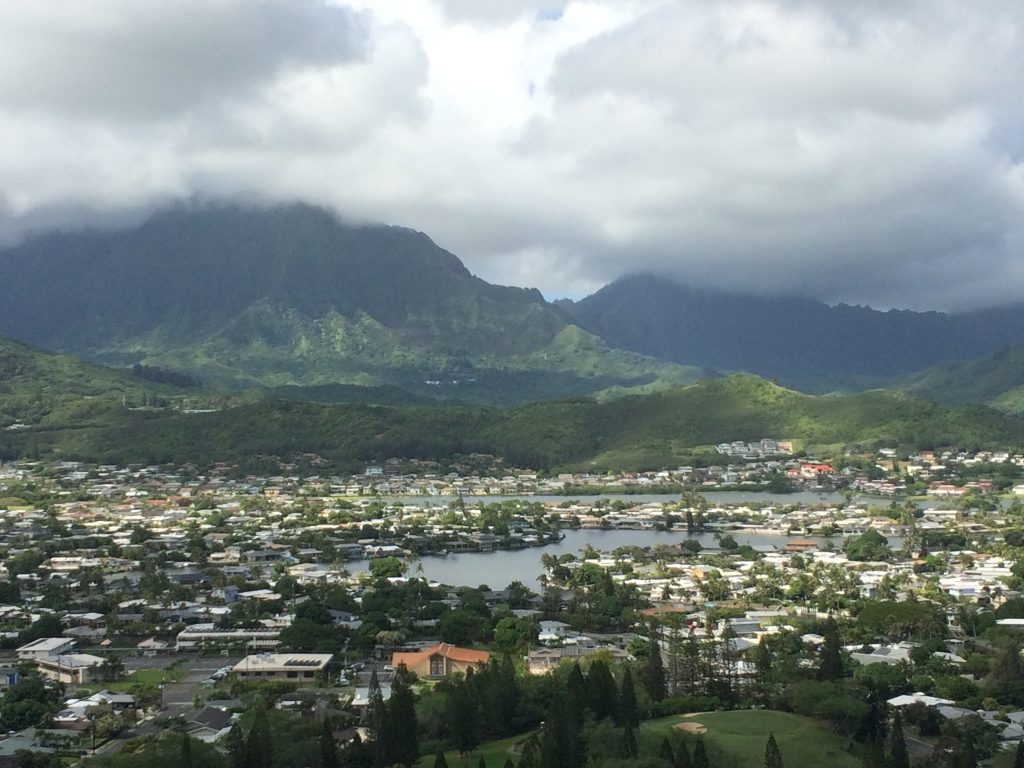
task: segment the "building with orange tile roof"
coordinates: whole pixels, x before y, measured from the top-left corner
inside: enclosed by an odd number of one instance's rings
[[[488,663],[490,656],[489,652],[462,648],[442,642],[434,646],[418,652],[397,652],[392,655],[391,665],[396,668],[401,664],[420,677],[442,677],[458,672],[465,672],[468,668],[482,666]]]

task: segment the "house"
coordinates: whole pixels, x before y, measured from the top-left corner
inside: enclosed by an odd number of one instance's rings
[[[142,641],[137,644],[138,653],[141,655],[152,656],[169,651],[169,645],[166,641],[159,640],[155,637],[151,637]]]
[[[421,677],[442,677],[458,672],[464,672],[471,667],[482,666],[488,663],[490,656],[489,652],[460,648],[443,642],[419,652],[403,653],[393,653],[391,663],[396,668],[402,664],[410,671]]]
[[[527,660],[529,674],[539,675],[548,673],[564,662],[578,662],[589,656],[600,652],[610,655],[614,661],[621,661],[629,658],[628,653],[621,649],[606,645],[599,644],[589,638],[581,636],[575,638],[571,638],[569,643],[556,647],[547,647],[531,650],[528,655]]]
[[[41,674],[57,682],[76,685],[88,683],[99,678],[101,666],[105,663],[105,659],[91,654],[79,653],[66,653],[58,656],[36,658],[36,666]]]
[[[207,743],[215,743],[225,736],[230,730],[236,716],[231,712],[207,706],[199,711],[189,716],[186,725],[186,731],[190,737],[198,739]]]
[[[60,656],[71,652],[75,644],[75,640],[64,637],[53,637],[49,638],[41,638],[20,647],[16,651],[18,658],[22,660],[34,660]]]

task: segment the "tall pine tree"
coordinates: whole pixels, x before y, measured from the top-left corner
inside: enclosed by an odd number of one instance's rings
[[[627,665],[623,675],[618,705],[618,721],[620,725],[638,728],[640,722],[636,695],[631,670]]]
[[[675,768],[693,768],[693,763],[689,751],[685,742],[680,742],[677,746]]]
[[[592,664],[586,677],[586,707],[593,713],[595,720],[609,719],[616,720],[618,711],[618,694],[616,685],[607,662],[602,659],[597,659]]]
[[[387,708],[389,750],[391,762],[404,766],[411,766],[419,759],[418,726],[415,708],[415,699],[412,687],[412,675],[404,665],[400,665],[394,675],[392,682],[392,692]]]
[[[619,744],[619,757],[626,759],[633,759],[637,757],[638,753],[638,747],[636,737],[634,730],[631,726],[627,725],[625,728]]]
[[[259,706],[256,710],[253,723],[246,737],[244,751],[244,768],[271,768],[273,756],[273,747],[266,708]]]
[[[829,616],[823,634],[824,641],[822,647],[818,676],[820,680],[827,681],[838,680],[844,676],[844,672],[838,628],[834,619]]]
[[[698,739],[692,755],[692,768],[709,768],[709,762],[704,743],[702,739]]]
[[[244,762],[246,758],[245,753],[245,741],[240,727],[235,723],[224,738],[225,748],[229,756],[231,768],[243,768]]]
[[[662,740],[659,752],[659,758],[666,762],[669,766],[676,767],[676,757],[668,737],[666,737]]]
[[[902,716],[897,708],[894,716],[890,736],[890,755],[889,764],[890,768],[909,768],[910,763],[902,725]],[[1024,764],[1021,764],[1020,768],[1024,768]]]
[[[656,703],[663,700],[667,694],[667,685],[660,645],[657,638],[659,629],[652,623],[650,630],[651,635],[646,656],[640,671],[641,683],[649,698]]]
[[[390,764],[389,737],[388,728],[389,722],[387,706],[385,702],[376,669],[374,668],[371,673],[368,692],[368,703],[366,713],[366,725],[372,735],[372,741],[370,747],[374,764],[378,766],[385,766]]]
[[[783,768],[782,756],[773,734],[770,734],[766,744],[765,755],[765,768]]]
[[[524,743],[520,755],[519,768],[539,768],[540,764],[540,745],[536,734],[532,734]]]
[[[319,739],[320,757],[320,768],[340,768],[340,763],[337,746],[329,721],[324,719],[321,732]]]

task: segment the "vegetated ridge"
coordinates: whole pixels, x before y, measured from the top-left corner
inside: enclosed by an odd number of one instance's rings
[[[164,405],[176,398],[184,396],[186,391],[173,386],[143,380],[131,374],[84,362],[73,357],[44,351],[14,340],[0,337],[0,431],[0,447],[11,434],[23,428],[37,429],[94,427],[108,425],[128,408]]]
[[[943,363],[895,380],[891,385],[921,397],[946,404],[987,403],[998,409],[1014,413],[1024,413],[1024,344],[1002,348],[993,355],[979,359],[963,362]]]
[[[125,411],[107,426],[58,432],[13,434],[8,454],[15,455],[31,451],[38,455],[120,463],[209,462],[227,461],[242,465],[264,458],[315,454],[338,468],[390,457],[446,460],[455,454],[486,453],[503,457],[512,465],[539,468],[646,469],[678,466],[701,449],[722,441],[752,440],[767,436],[798,441],[803,446],[865,445],[996,447],[1024,444],[1024,422],[984,407],[948,408],[890,391],[873,391],[852,395],[809,396],[785,389],[750,375],[738,375],[648,395],[630,396],[604,402],[588,399],[540,402],[508,409],[462,406],[387,407],[357,404],[331,405],[270,399],[213,413],[188,415]]]
[[[855,390],[882,384],[885,380],[946,361],[971,359],[994,352],[1005,345],[1024,341],[1024,304],[960,314],[898,310],[880,311],[867,307],[843,305],[831,306],[813,299],[740,295],[685,286],[668,279],[640,273],[621,278],[580,301],[559,303],[584,327],[617,347],[666,360],[729,371],[749,371],[807,391]]]
[[[700,372],[609,347],[600,339],[581,329],[535,290],[492,285],[472,275],[457,257],[434,244],[425,234],[398,227],[345,224],[323,209],[299,204],[263,208],[228,206],[181,207],[156,214],[134,229],[111,232],[54,233],[0,252],[0,334],[121,368],[140,363],[191,375],[207,386],[274,386],[331,384],[396,385],[429,396],[502,403],[594,392],[610,387],[688,382],[699,378]]]

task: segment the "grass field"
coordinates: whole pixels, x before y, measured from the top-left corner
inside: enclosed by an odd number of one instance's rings
[[[185,676],[186,671],[180,662],[173,662],[166,668],[139,669],[126,675],[122,680],[116,682],[97,684],[113,692],[131,692],[134,687],[147,685],[158,686],[161,682],[168,683],[176,682]]]
[[[450,751],[445,753],[446,762],[449,768],[477,768],[482,757],[489,768],[501,768],[510,757],[515,765],[519,759],[510,752],[517,744],[529,737],[528,733],[514,737],[482,744],[474,751],[462,757],[457,751]],[[423,755],[417,764],[417,768],[432,768],[436,758],[435,754]]]
[[[729,766],[737,768],[753,768],[764,765],[765,747],[769,735],[774,734],[786,768],[857,768],[862,764],[859,759],[844,750],[845,740],[836,734],[823,722],[782,712],[766,710],[736,710],[665,718],[644,722],[641,727],[640,742],[642,754],[656,754],[662,739],[667,735],[680,732],[676,726],[687,723],[703,725],[707,730],[702,736],[713,765]],[[694,737],[686,737],[692,748]]]
[[[702,736],[712,765],[733,768],[758,768],[764,765],[765,746],[769,735],[774,734],[786,768],[859,768],[861,760],[844,750],[845,740],[833,732],[825,722],[786,713],[767,710],[738,710],[682,716],[674,716],[643,722],[639,735],[640,757],[658,756],[662,740],[667,736],[674,742],[683,736],[692,749],[697,737],[676,727],[681,724],[699,724],[707,730]],[[489,768],[502,768],[509,757],[516,765],[517,757],[509,751],[530,735],[526,734],[512,738],[485,743],[472,753],[462,757],[455,751],[445,752],[448,768],[477,768],[482,757]],[[423,755],[417,764],[418,768],[433,768],[435,755]]]

